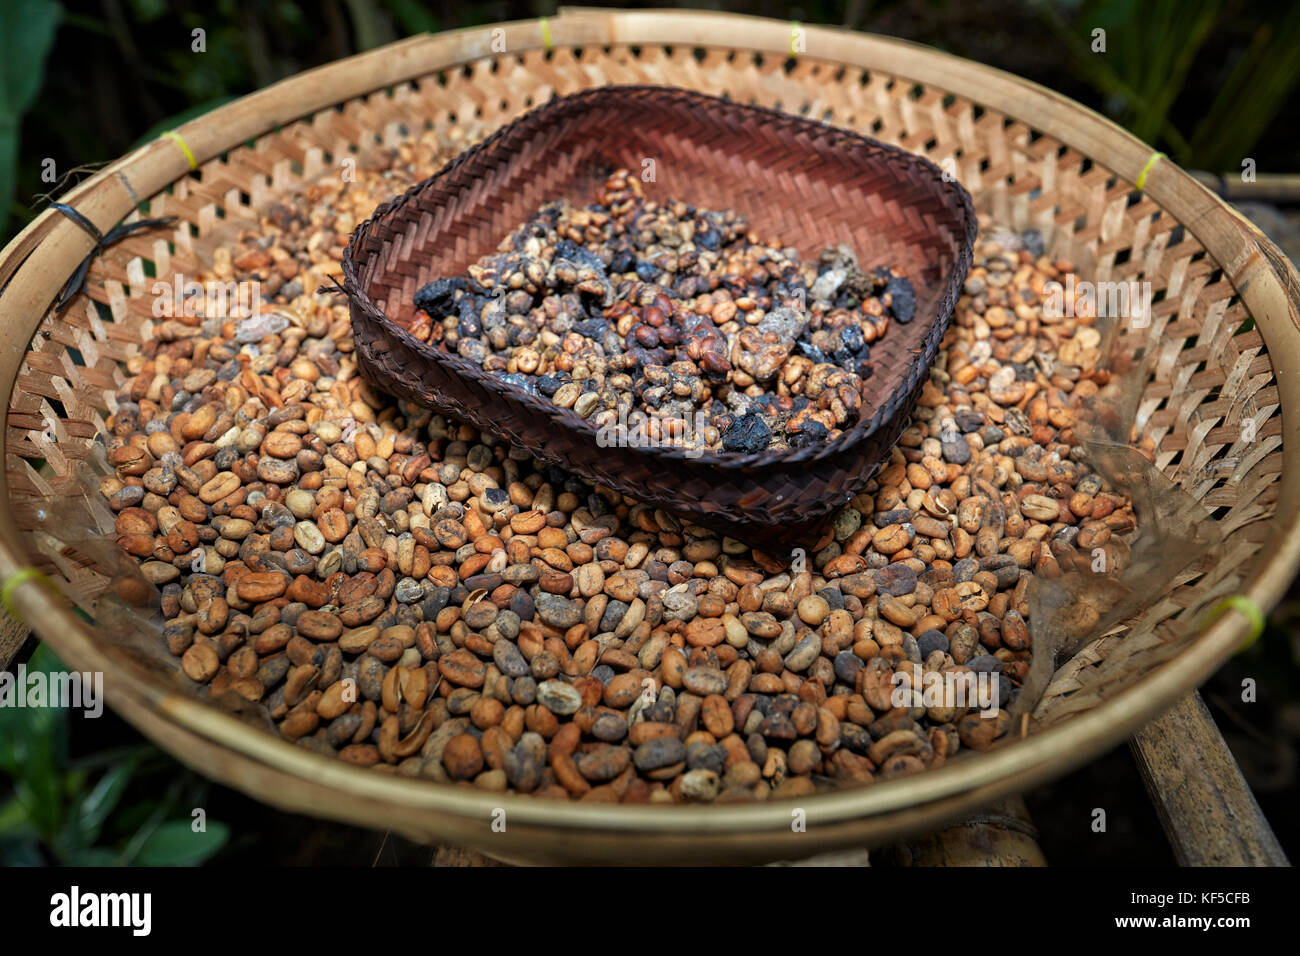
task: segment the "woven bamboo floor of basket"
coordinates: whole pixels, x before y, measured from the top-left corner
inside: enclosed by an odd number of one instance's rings
[[[1171,163],[1077,104],[998,72],[897,41],[802,26],[803,53],[790,58],[790,24],[719,14],[574,11],[548,21],[504,25],[507,53],[489,54],[487,28],[415,39],[298,77],[180,128],[200,164],[194,173],[172,141],[160,139],[108,169],[64,198],[105,229],[134,208],[119,171],[150,201],[149,215],[177,215],[175,233],[134,235],[99,256],[84,294],[58,319],[47,313],[57,289],[90,247],[89,239],[54,212],[40,218],[0,256],[6,326],[0,378],[11,387],[4,476],[12,501],[67,492],[70,472],[100,431],[127,360],[151,334],[151,273],[197,272],[219,246],[276,198],[336,170],[340,158],[379,142],[393,145],[422,123],[477,140],[550,96],[606,84],[671,84],[826,120],[950,165],[987,221],[1040,230],[1053,253],[1076,262],[1082,279],[1151,282],[1157,298],[1150,329],[1134,331],[1157,355],[1139,407],[1139,427],[1155,440],[1156,464],[1202,503],[1225,534],[1223,550],[1179,576],[1121,631],[1092,642],[1058,672],[1039,707],[1036,733],[994,752],[916,776],[807,799],[808,832],[791,835],[788,807],[769,805],[661,809],[557,804],[479,794],[366,772],[304,752],[135,675],[62,604],[35,586],[16,589],[15,606],[72,666],[107,670],[108,703],[161,745],[204,772],[280,806],[356,822],[376,822],[422,839],[451,839],[515,859],[655,861],[789,858],[932,826],[1004,793],[1032,786],[1105,750],[1204,680],[1248,634],[1248,620],[1235,612],[1204,623],[1205,611],[1230,594],[1266,607],[1278,600],[1300,561],[1296,485],[1282,481],[1284,457],[1294,470],[1300,451],[1300,278],[1262,235]],[[0,515],[0,574],[35,562],[87,606],[105,585],[98,569],[43,552],[40,534]],[[509,837],[491,831],[493,806],[509,808]]]

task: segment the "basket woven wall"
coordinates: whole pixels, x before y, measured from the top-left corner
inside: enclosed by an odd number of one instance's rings
[[[1198,628],[1207,608],[1235,593],[1267,608],[1280,597],[1300,561],[1297,484],[1282,481],[1284,467],[1300,468],[1300,277],[1261,234],[1167,160],[1151,161],[1151,149],[1076,104],[1005,74],[899,42],[833,30],[802,28],[803,51],[792,62],[790,24],[727,15],[604,11],[504,26],[507,53],[491,55],[487,28],[415,39],[297,77],[187,124],[178,130],[201,165],[195,173],[173,140],[155,140],[64,198],[105,231],[135,208],[122,174],[155,214],[180,217],[174,235],[137,234],[104,252],[90,273],[89,291],[57,319],[47,314],[54,295],[92,245],[84,232],[53,211],[40,218],[0,254],[4,325],[0,377],[11,395],[6,433],[6,491],[14,503],[67,492],[74,465],[100,429],[123,373],[117,364],[137,352],[153,323],[147,261],[158,276],[196,271],[222,241],[256,224],[256,210],[321,175],[336,175],[339,159],[376,141],[395,143],[421,122],[472,142],[552,95],[609,83],[677,85],[825,120],[952,164],[981,212],[1015,228],[1037,227],[1055,253],[1075,261],[1085,279],[1151,282],[1160,299],[1145,338],[1158,355],[1139,408],[1139,424],[1155,441],[1157,465],[1209,508],[1225,534],[1224,550],[1171,583],[1129,627],[1091,643],[1058,672],[1039,709],[1042,730],[1005,748],[925,774],[805,800],[809,832],[791,834],[789,807],[770,805],[676,808],[564,805],[470,792],[358,770],[304,751],[178,694],[132,669],[62,602],[30,583],[14,589],[14,605],[72,667],[105,671],[109,704],[171,753],[203,772],[278,806],[477,846],[500,856],[557,860],[752,860],[802,856],[851,842],[870,843],[934,825],[1004,793],[1034,785],[1104,751],[1205,679],[1247,635],[1249,622],[1236,612]],[[10,512],[0,516],[0,575],[37,563],[88,607],[106,581],[97,568],[41,554],[42,540]],[[495,806],[509,812],[508,836],[490,829]],[[47,415],[58,420],[52,440],[43,436]]]

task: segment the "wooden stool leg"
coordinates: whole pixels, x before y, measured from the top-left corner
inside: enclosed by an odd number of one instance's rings
[[[1166,714],[1147,725],[1130,740],[1135,758],[1178,862],[1185,866],[1288,866],[1288,860],[1198,692],[1194,691]]]
[[[444,845],[436,848],[432,866],[437,867],[500,867],[509,865],[468,849]]]
[[[1002,800],[960,822],[942,830],[883,848],[876,856],[877,865],[918,867],[941,866],[1033,867],[1048,865],[1037,840],[1037,833],[1022,799],[1017,796]]]

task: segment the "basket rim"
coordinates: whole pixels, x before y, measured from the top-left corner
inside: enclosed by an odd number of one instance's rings
[[[683,88],[643,84],[615,84],[555,96],[493,132],[480,143],[458,154],[436,173],[377,207],[374,213],[355,228],[343,255],[344,290],[352,304],[426,360],[489,391],[498,400],[510,401],[549,416],[556,424],[595,439],[599,430],[576,412],[525,392],[458,355],[440,350],[416,338],[378,307],[358,278],[358,264],[382,253],[364,251],[359,248],[379,222],[400,211],[474,158],[475,154],[492,150],[521,125],[541,123],[548,113],[602,99],[642,95],[713,103],[717,108],[754,115],[795,130],[825,127],[816,121],[758,105],[741,103]],[[631,454],[653,461],[684,461],[729,471],[745,471],[818,462],[850,449],[869,439],[897,414],[916,378],[929,372],[950,322],[962,285],[969,270],[978,224],[969,192],[954,179],[946,180],[942,170],[926,158],[850,130],[832,128],[831,135],[836,144],[868,145],[882,163],[899,168],[921,168],[950,193],[965,223],[965,243],[949,269],[932,314],[914,316],[913,323],[924,318],[929,328],[923,341],[923,349],[870,419],[862,419],[830,442],[797,448],[738,455],[707,451],[694,455],[679,447],[618,449],[621,455]]]
[[[1055,137],[1132,184],[1146,170],[1145,192],[1188,230],[1223,267],[1225,276],[1254,316],[1274,367],[1282,410],[1300,410],[1300,273],[1254,225],[1169,160],[1151,163],[1152,149],[1102,116],[1035,83],[910,42],[824,27],[803,26],[821,61],[874,70],[946,90],[980,89],[979,102]],[[494,838],[485,822],[500,798],[475,794],[473,818],[440,813],[467,798],[453,787],[419,786],[378,773],[340,780],[346,767],[253,730],[225,714],[138,679],[100,649],[93,633],[65,602],[36,587],[17,586],[11,597],[17,612],[72,666],[96,665],[114,678],[105,687],[113,708],[182,760],[269,803],[373,826],[363,814],[387,800],[394,829],[487,846]],[[1251,620],[1239,612],[1220,615],[1176,656],[1095,709],[971,761],[955,776],[952,765],[905,779],[807,799],[809,817],[838,843],[895,838],[1069,770],[1118,742],[1208,677],[1251,631]],[[341,101],[487,56],[482,27],[435,35],[421,36],[294,76],[178,127],[199,162]],[[504,24],[509,50],[529,52],[565,46],[693,45],[787,55],[791,25],[785,21],[708,12],[561,11],[560,17]],[[0,331],[0,378],[12,394],[24,351],[62,283],[93,245],[88,235],[49,209],[0,251],[0,300],[10,318]],[[111,164],[64,197],[92,221],[109,227],[136,207],[118,174],[127,170],[138,193],[151,196],[188,174],[190,165],[173,142],[159,138]],[[1266,544],[1247,566],[1239,593],[1262,608],[1274,606],[1300,565],[1300,483],[1283,483]],[[765,825],[773,841],[789,829],[788,806],[774,803],[728,835],[718,833],[738,807],[697,820],[704,808],[657,809],[641,829],[662,841],[671,836],[669,821],[699,826],[682,858],[720,847],[741,853],[755,842],[755,824]],[[615,835],[633,828],[646,809],[532,801],[547,831],[564,824]],[[26,547],[9,508],[0,513],[0,575],[8,577],[29,564]],[[1300,415],[1283,415],[1283,458],[1288,471],[1300,468]],[[811,827],[798,852],[815,852],[817,827]],[[557,854],[574,841],[570,830],[551,843]]]

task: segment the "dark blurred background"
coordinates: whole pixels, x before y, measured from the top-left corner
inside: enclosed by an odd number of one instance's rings
[[[11,234],[37,213],[33,197],[50,192],[49,159],[60,180],[82,164],[103,163],[186,119],[287,76],[408,35],[555,14],[554,2],[422,2],[418,0],[218,0],[209,4],[185,0],[6,0],[0,7],[0,194]],[[807,0],[794,6],[701,0],[691,6],[843,26],[909,39],[1016,73],[1077,99],[1121,123],[1186,167],[1239,175],[1243,158],[1254,158],[1258,173],[1294,172],[1300,144],[1293,97],[1300,69],[1300,3],[1236,0]],[[1095,30],[1105,30],[1105,52],[1093,52]],[[193,51],[194,30],[204,30],[205,52]]]
[[[555,3],[425,2],[418,0],[220,0],[208,4],[179,0],[1,0],[0,21],[0,219],[6,242],[55,197],[99,166],[183,121],[287,76],[409,35],[555,14]],[[1252,160],[1257,177],[1295,183],[1300,154],[1295,98],[1300,71],[1300,3],[1233,0],[856,0],[777,5],[703,0],[691,6],[833,25],[910,39],[1026,77],[1110,116],[1184,166],[1240,181],[1243,161]],[[111,714],[93,722],[61,712],[0,710],[0,863],[259,863],[375,865],[430,862],[431,852],[393,836],[279,813],[188,773]],[[1274,613],[1264,639],[1229,662],[1201,691],[1285,848],[1300,854],[1300,827],[1293,818],[1297,772],[1300,595],[1295,594]],[[1126,745],[1069,777],[1026,795],[1049,862],[1059,864],[1154,865],[1173,860]],[[1243,208],[1295,257],[1297,211],[1282,200],[1286,186]],[[194,841],[187,807],[207,809],[210,839]],[[35,667],[59,666],[31,640],[17,659]],[[1107,807],[1111,824],[1108,836],[1089,829],[1094,807]],[[1240,702],[1243,677],[1259,681],[1258,703]],[[203,30],[204,52],[194,51],[195,30]],[[1094,51],[1098,29],[1105,32],[1105,52]]]

